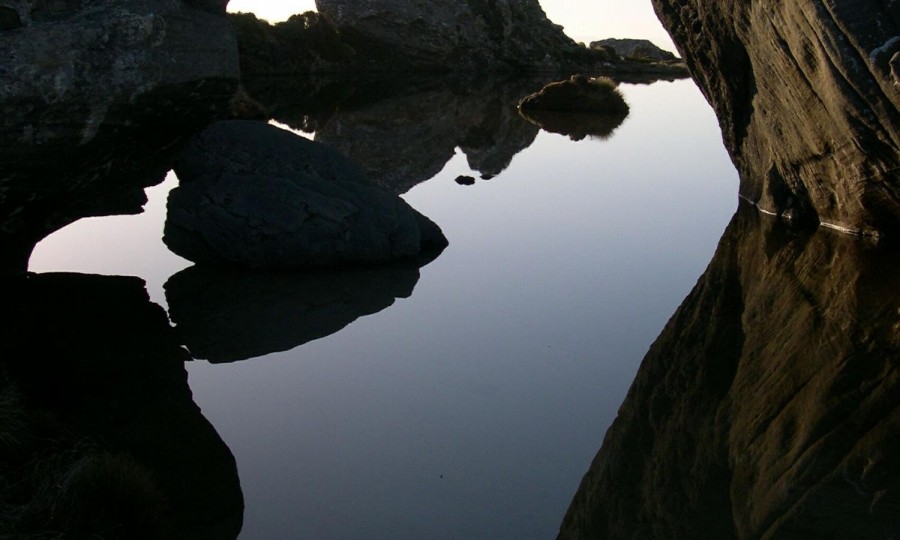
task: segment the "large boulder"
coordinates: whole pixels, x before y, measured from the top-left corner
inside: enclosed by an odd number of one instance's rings
[[[380,263],[398,259],[408,259],[445,248],[447,241],[437,226],[398,197],[383,190],[367,179],[353,163],[332,148],[261,122],[234,120],[214,124],[191,140],[174,168],[182,184],[170,194],[164,240],[172,251],[194,262],[245,267],[256,269],[295,269]]]
[[[739,0],[654,0],[655,9],[701,88],[718,115],[725,143],[742,176],[741,195],[759,205],[763,210],[800,221],[817,222],[845,230],[872,234],[896,232],[900,225],[900,92],[892,67],[900,50],[900,3],[875,0],[801,0],[790,2],[747,2]]]
[[[411,67],[444,70],[450,69],[461,70],[483,67],[506,68],[558,69],[561,65],[579,63],[583,65],[595,55],[566,36],[561,27],[550,22],[537,0],[367,0],[316,0],[317,11],[332,23],[349,43],[360,45],[360,50],[369,50],[375,63],[389,63],[401,59]]]

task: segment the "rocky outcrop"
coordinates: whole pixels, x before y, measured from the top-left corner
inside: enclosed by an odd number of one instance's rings
[[[399,198],[375,186],[346,158],[331,148],[261,122],[229,121],[214,124],[195,137],[184,150],[174,169],[182,184],[170,193],[164,240],[172,251],[194,262],[262,269],[294,269],[369,264],[416,257],[445,247],[447,242],[439,228]]]
[[[445,71],[450,66],[455,70],[469,70],[490,67],[556,69],[565,64],[585,63],[591,58],[600,59],[602,55],[595,55],[566,36],[561,28],[550,21],[536,0],[430,0],[426,1],[398,0],[316,0],[317,11],[334,25],[346,41],[362,49],[366,47],[374,53],[373,61],[391,62],[396,58],[412,67]]]
[[[619,57],[664,62],[677,60],[677,57],[672,53],[662,49],[648,40],[640,39],[624,39],[611,38],[592,42],[590,42],[590,49],[600,49],[611,48]]]
[[[725,143],[742,176],[741,194],[767,211],[794,221],[823,224],[855,232],[896,234],[900,225],[900,87],[892,74],[900,47],[900,3],[875,0],[807,0],[774,3],[750,3],[737,0],[654,0],[655,9],[701,88],[718,115]]]
[[[607,51],[587,49],[566,36],[561,27],[549,21],[537,1],[431,0],[426,2],[396,1],[319,0],[317,4],[318,13],[311,12],[293,16],[287,21],[271,25],[248,14],[231,15],[238,33],[244,72],[251,75],[301,74],[339,72],[459,72],[489,69],[493,71],[558,71],[562,69],[594,69],[619,59]]]
[[[238,51],[235,37],[224,14],[223,1],[131,0],[116,2],[10,0],[0,2],[5,30],[0,31],[0,48],[3,52],[0,78],[0,272],[24,271],[34,243],[80,217],[139,212],[144,199],[142,188],[161,182],[170,166],[171,148],[178,140],[214,118],[226,115],[239,80]]]
[[[900,259],[893,249],[880,249],[830,231],[799,234],[762,217],[746,203],[725,232],[712,263],[650,349],[621,408],[570,507],[561,528],[560,539],[719,538],[891,538],[900,532],[900,369],[900,328],[897,309],[900,304]]]

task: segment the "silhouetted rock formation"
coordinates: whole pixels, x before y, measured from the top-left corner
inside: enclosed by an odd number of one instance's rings
[[[151,304],[141,279],[67,274],[44,274],[0,279],[5,312],[4,337],[0,345],[0,503],[0,536],[5,538],[212,539],[236,539],[242,526],[243,500],[234,457],[192,400],[183,363],[189,359],[161,307]]]
[[[349,161],[331,148],[261,122],[229,121],[214,124],[192,139],[179,158],[175,170],[182,184],[170,193],[164,241],[172,251],[194,262],[260,269],[295,269],[370,264],[417,257],[424,253],[442,250],[448,243],[439,228],[399,198],[375,186]]]
[[[165,286],[172,321],[193,356],[213,363],[234,362],[292,349],[311,341],[333,334],[361,317],[376,313],[392,305],[396,298],[407,298],[411,295],[419,277],[419,264],[405,263],[362,269],[323,273],[278,273],[244,272],[194,266],[171,277]]]
[[[360,50],[369,50],[375,64],[393,64],[408,68],[443,71],[491,68],[556,70],[563,66],[585,65],[591,62],[605,59],[604,53],[597,54],[577,44],[563,33],[562,28],[548,20],[537,0],[429,0],[425,1],[369,0],[316,0],[317,11],[335,26],[343,39]]]
[[[210,14],[214,2],[183,2],[176,0],[130,0],[113,3],[22,0],[3,6],[5,20],[18,19],[20,27],[0,32],[0,48],[4,56],[0,74],[0,272],[24,272],[34,244],[51,232],[81,217],[139,212],[144,199],[142,188],[160,182],[168,168],[166,153],[178,139],[214,118],[226,115],[239,78],[237,43],[223,10]]]
[[[581,484],[561,528],[560,539],[727,538],[890,538],[900,533],[900,318],[900,258],[895,251],[870,246],[826,230],[810,235],[792,233],[760,216],[745,203],[726,231],[712,263],[650,349],[602,447]]]
[[[645,59],[646,60],[664,62],[677,60],[677,57],[672,53],[660,48],[648,40],[642,39],[624,39],[610,38],[589,43],[592,49],[603,48],[609,47],[619,56],[625,58]]]
[[[860,232],[897,232],[900,213],[900,89],[890,67],[900,56],[900,3],[875,0],[802,0],[772,4],[760,4],[731,0],[654,0],[656,11],[675,42],[694,77],[718,115],[725,143],[742,176],[741,194],[765,210],[801,222],[822,222]]]
[[[258,75],[295,75],[299,73],[323,73],[359,69],[362,61],[358,52],[342,41],[336,29],[318,13],[308,12],[294,15],[287,20],[273,25],[250,14],[241,13],[229,15],[238,35],[242,75],[249,78]]]

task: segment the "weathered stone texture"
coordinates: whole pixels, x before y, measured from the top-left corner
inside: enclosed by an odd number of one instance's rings
[[[801,221],[820,222],[860,232],[897,231],[900,220],[900,88],[892,74],[891,60],[900,49],[900,2],[871,0],[810,0],[755,2],[708,0],[654,0],[656,11],[719,117],[724,140],[742,176],[741,194],[765,210]]]

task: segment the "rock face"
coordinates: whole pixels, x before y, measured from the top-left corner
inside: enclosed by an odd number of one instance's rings
[[[170,193],[164,241],[173,252],[199,263],[232,265],[260,269],[293,269],[377,263],[406,258],[414,258],[425,252],[443,249],[448,244],[439,228],[399,198],[375,186],[348,160],[330,147],[309,141],[292,133],[260,122],[230,121],[214,124],[195,137],[185,149],[175,168],[182,185]]]
[[[854,231],[896,234],[900,217],[900,89],[892,72],[900,47],[900,3],[875,0],[804,0],[774,3],[750,3],[737,0],[653,0],[658,15],[672,37],[695,78],[718,115],[725,143],[742,176],[741,194],[767,211],[800,221],[819,222]]]
[[[215,118],[226,115],[239,78],[237,41],[224,14],[223,2],[184,2],[177,0],[127,0],[119,2],[0,0],[0,48],[3,52],[0,79],[0,272],[24,271],[34,243],[80,217],[140,212],[144,197],[142,188],[161,182],[170,166],[171,147],[182,137]]]
[[[335,26],[345,41],[361,50],[368,50],[374,62],[401,59],[411,67],[446,71],[450,65],[456,70],[476,69],[488,67],[551,69],[600,57],[569,39],[559,27],[548,20],[537,0],[316,0],[317,11]]]
[[[761,216],[751,205],[744,203],[722,238],[712,263],[648,352],[618,414],[573,501],[561,527],[560,539],[725,538],[891,538],[900,533],[900,374],[897,367],[900,356],[900,257],[889,246],[879,249],[832,231],[798,234]]]
[[[663,50],[648,40],[638,39],[624,39],[610,38],[589,43],[592,49],[608,47],[621,57],[643,59],[655,61],[673,61],[678,59],[673,53]]]

